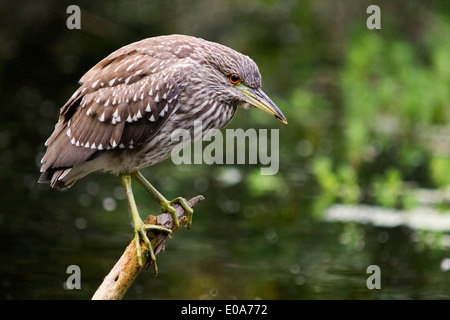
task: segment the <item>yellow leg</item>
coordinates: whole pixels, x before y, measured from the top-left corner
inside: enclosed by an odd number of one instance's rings
[[[134,179],[144,187],[160,204],[163,212],[169,212],[172,214],[176,227],[179,227],[179,220],[176,214],[176,211],[172,204],[178,203],[184,208],[187,213],[186,222],[186,227],[189,229],[192,223],[193,209],[189,206],[184,198],[178,197],[170,201],[169,201],[155,188],[145,179],[139,171],[136,171],[130,174],[133,179]]]
[[[157,274],[158,268],[157,270],[156,258],[150,241],[147,236],[147,230],[160,230],[169,233],[173,232],[171,230],[160,226],[152,225],[146,225],[142,220],[139,215],[132,190],[131,182],[131,178],[130,174],[124,174],[120,176],[121,183],[125,191],[131,213],[134,226],[134,229],[136,246],[138,262],[141,267],[143,267],[142,253],[142,249],[140,243],[141,238],[149,249],[150,257],[153,262],[155,274]]]

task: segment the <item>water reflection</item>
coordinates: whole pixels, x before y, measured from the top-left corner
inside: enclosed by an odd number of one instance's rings
[[[375,206],[363,205],[333,205],[325,212],[325,221],[352,221],[360,223],[370,223],[376,226],[394,227],[404,225],[414,229],[420,229],[434,231],[450,231],[450,214],[428,207],[418,207],[407,211],[390,209]]]
[[[199,205],[195,219],[195,223],[191,231],[180,230],[167,243],[166,251],[158,255],[160,274],[155,279],[150,269],[139,277],[125,298],[130,299],[385,299],[450,299],[450,287],[447,273],[450,268],[448,250],[434,250],[429,247],[418,249],[414,244],[416,240],[413,229],[403,226],[381,226],[351,222],[308,222],[296,220],[287,225],[274,223],[261,232],[257,230],[247,231],[239,226],[246,220],[255,220],[256,216],[238,218],[234,215],[226,214],[214,217],[216,225],[210,223],[207,210]],[[15,239],[14,248],[28,248],[8,252],[9,257],[16,263],[3,267],[2,298],[63,299],[90,298],[99,284],[131,239],[131,226],[126,215],[121,220],[119,215],[106,210],[101,213],[88,212],[81,217],[53,221],[48,220],[45,227],[54,231],[50,233],[37,225],[30,224],[18,230],[23,236],[6,235],[5,249],[9,247],[8,239]],[[63,285],[68,276],[65,271],[70,264],[79,265],[82,271],[82,290],[66,290]],[[382,273],[382,290],[370,290],[366,288],[367,266],[376,264],[380,266]],[[109,222],[105,224],[104,218],[110,214]],[[300,227],[306,223],[308,228]]]

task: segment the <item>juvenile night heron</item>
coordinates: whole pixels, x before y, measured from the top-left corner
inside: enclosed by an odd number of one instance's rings
[[[168,202],[138,171],[168,158],[178,142],[172,141],[171,134],[176,128],[186,129],[193,134],[194,121],[201,121],[204,132],[210,128],[220,129],[229,124],[238,106],[245,109],[256,107],[287,123],[283,114],[261,89],[261,77],[257,66],[253,60],[225,46],[198,38],[181,35],[171,35],[145,39],[118,49],[97,64],[80,79],[80,86],[61,109],[59,119],[52,134],[46,142],[47,150],[42,159],[40,183],[49,182],[53,188],[69,188],[79,179],[95,171],[110,172],[119,176],[126,195],[133,220],[138,261],[142,267],[141,238],[147,246],[156,271],[156,260],[146,231],[156,229],[171,233],[169,229],[153,225],[146,225],[140,218],[131,188],[131,179],[136,179],[160,204],[163,212],[171,212],[176,226],[180,225],[172,204],[179,203],[187,212],[186,226],[190,228],[193,211],[181,196]]]

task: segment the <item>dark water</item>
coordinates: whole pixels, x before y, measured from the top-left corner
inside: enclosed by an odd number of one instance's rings
[[[418,232],[406,226],[384,227],[354,222],[328,222],[323,219],[306,219],[302,207],[298,207],[298,215],[286,220],[280,219],[283,213],[245,212],[221,213],[207,199],[196,207],[193,228],[189,231],[179,230],[167,241],[166,250],[158,255],[159,276],[155,278],[151,269],[141,274],[124,299],[450,299],[449,250],[444,246],[435,247],[419,239]],[[68,208],[49,210],[26,220],[16,215],[1,214],[2,234],[0,299],[90,299],[101,282],[132,238],[132,228],[125,204],[118,192],[119,200],[112,197],[105,201],[92,197],[91,204],[75,214]],[[78,265],[81,271],[81,289],[67,290],[64,285],[69,275],[65,272],[69,265]],[[381,289],[368,289],[366,282],[370,274],[366,272],[369,265],[379,265],[381,273]],[[50,190],[55,198],[70,199],[71,193]],[[152,203],[139,192],[140,203]],[[80,188],[87,187],[80,181]]]

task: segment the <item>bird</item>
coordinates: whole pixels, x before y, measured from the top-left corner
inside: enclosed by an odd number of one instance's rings
[[[183,197],[177,197],[169,202],[139,171],[169,158],[178,141],[171,140],[171,133],[178,129],[184,129],[193,134],[194,121],[201,121],[204,133],[209,129],[221,129],[230,123],[238,108],[246,109],[255,108],[261,109],[287,125],[287,120],[278,107],[261,89],[261,76],[257,64],[249,57],[221,44],[193,36],[174,34],[153,37],[134,42],[118,49],[99,62],[80,78],[78,88],[62,107],[53,132],[45,143],[46,150],[41,161],[39,183],[49,183],[52,188],[67,189],[80,179],[93,172],[100,171],[117,175],[125,192],[134,227],[134,236],[139,266],[143,267],[143,250],[140,244],[141,239],[146,244],[156,274],[157,270],[156,260],[150,241],[147,236],[147,230],[158,230],[169,233],[173,231],[161,226],[145,224],[140,218],[130,182],[134,179],[158,201],[163,212],[170,212],[173,216],[174,224],[179,227],[174,204],[180,204],[187,212],[186,227],[191,227],[193,211]]]

